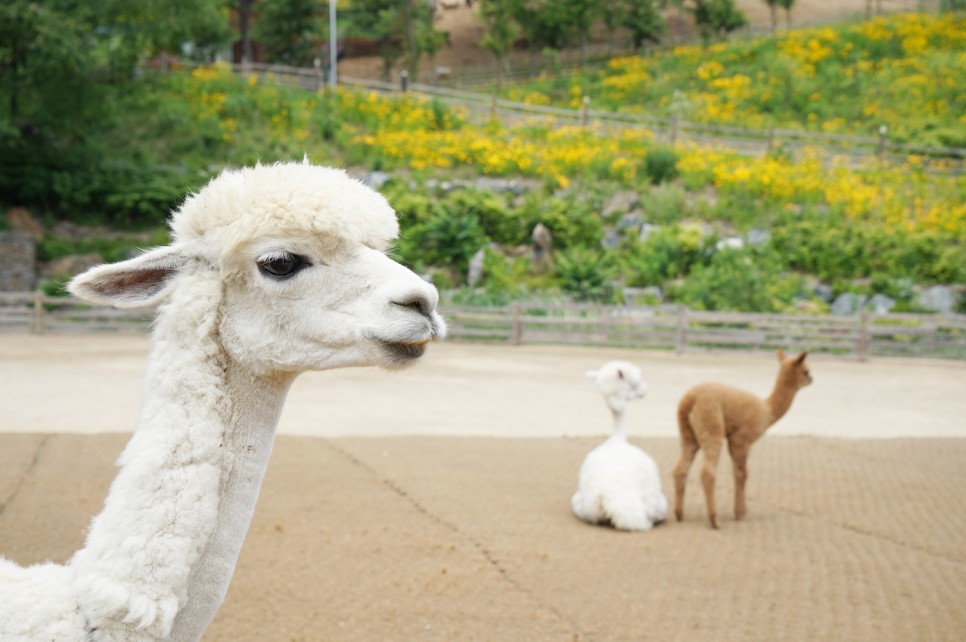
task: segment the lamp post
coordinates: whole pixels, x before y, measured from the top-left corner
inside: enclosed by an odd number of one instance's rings
[[[337,84],[337,36],[336,13],[336,0],[329,0],[329,24],[330,66],[329,81],[331,90],[335,91]]]

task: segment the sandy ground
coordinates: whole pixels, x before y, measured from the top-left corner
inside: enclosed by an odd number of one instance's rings
[[[730,465],[721,464],[717,492],[722,529],[708,529],[697,481],[691,476],[685,519],[636,535],[581,524],[568,511],[580,461],[609,428],[608,412],[582,371],[619,357],[640,365],[653,392],[628,410],[631,438],[655,457],[666,479],[678,453],[673,424],[673,404],[686,387],[702,379],[729,381],[764,394],[776,369],[771,355],[676,355],[651,352],[550,347],[485,346],[451,343],[433,346],[423,362],[403,373],[358,369],[304,375],[292,390],[256,513],[226,602],[206,636],[205,641],[378,640],[962,640],[966,633],[966,363],[874,360],[868,364],[811,356],[815,384],[801,392],[790,413],[752,450],[747,521],[732,519]],[[136,412],[148,342],[142,337],[0,336],[0,552],[22,563],[66,559],[82,542],[86,524],[99,511]]]

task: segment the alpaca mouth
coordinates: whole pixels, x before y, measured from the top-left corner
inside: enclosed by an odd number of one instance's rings
[[[420,358],[425,352],[426,346],[429,340],[421,341],[379,341],[381,348],[391,361],[396,362],[405,362]]]

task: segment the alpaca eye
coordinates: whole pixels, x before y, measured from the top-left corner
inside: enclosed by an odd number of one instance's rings
[[[285,252],[266,257],[258,261],[258,267],[261,273],[266,276],[278,279],[285,279],[291,277],[303,268],[308,266],[309,262],[305,257]]]

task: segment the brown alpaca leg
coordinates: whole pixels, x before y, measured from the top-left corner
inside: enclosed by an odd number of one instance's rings
[[[745,499],[745,486],[747,479],[747,460],[750,450],[750,444],[744,444],[737,441],[729,441],[729,449],[733,462],[733,469],[735,481],[735,515],[737,520],[741,520],[745,518],[747,513]]]
[[[675,498],[674,510],[677,521],[681,521],[683,517],[683,506],[687,476],[698,450],[698,444],[690,427],[682,427],[681,434],[681,455],[673,471]]]
[[[704,452],[704,460],[701,472],[701,478],[705,496],[708,517],[712,528],[718,529],[716,517],[715,500],[714,490],[715,484],[715,472],[721,449],[721,439],[712,443],[701,444]]]
[[[715,484],[715,471],[725,437],[725,430],[724,421],[720,407],[714,400],[706,398],[698,400],[689,416],[690,422],[700,449],[704,452],[704,460],[701,472],[701,478],[705,496],[707,512],[710,524],[714,528],[718,528],[716,516],[714,488]]]

